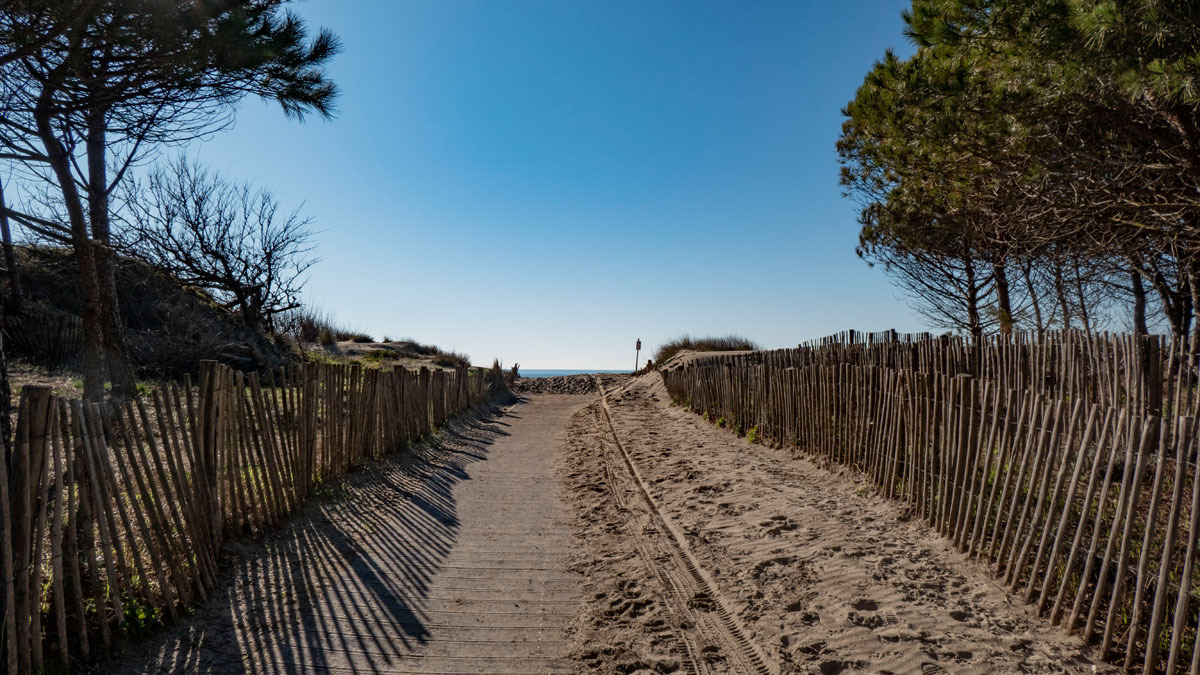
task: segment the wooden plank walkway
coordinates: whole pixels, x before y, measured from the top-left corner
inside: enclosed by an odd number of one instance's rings
[[[263,542],[245,546],[217,586],[217,593],[190,619],[168,629],[153,632],[147,642],[130,648],[105,669],[119,673],[211,672],[486,673],[571,672],[565,630],[578,613],[581,581],[566,569],[571,532],[555,475],[556,456],[567,421],[591,396],[538,396],[494,420],[454,425],[441,436],[438,447],[392,459],[353,476],[344,488],[326,489],[323,498]]]

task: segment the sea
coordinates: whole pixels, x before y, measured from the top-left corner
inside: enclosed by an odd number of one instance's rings
[[[539,378],[582,374],[603,373],[628,373],[631,371],[617,370],[567,370],[545,369],[526,369],[522,368],[519,372],[521,377],[532,378]]]

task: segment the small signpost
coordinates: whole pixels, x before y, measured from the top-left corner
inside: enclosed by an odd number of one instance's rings
[[[636,340],[635,353],[635,365],[634,372],[637,372],[640,358],[641,341],[640,338]]]

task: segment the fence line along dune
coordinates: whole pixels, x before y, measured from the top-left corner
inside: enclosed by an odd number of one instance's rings
[[[976,343],[957,338],[849,332],[792,349],[735,355],[700,355],[668,365],[662,376],[674,401],[753,438],[865,473],[885,496],[899,501],[971,555],[988,562],[1011,591],[1044,615],[1098,647],[1104,658],[1147,673],[1198,672],[1197,625],[1200,612],[1196,559],[1200,518],[1200,483],[1197,479],[1197,350],[1153,336],[1050,333],[1039,341],[1025,335],[991,337]]]
[[[0,575],[4,622],[0,634],[0,673],[35,673],[53,661],[66,669],[74,660],[88,662],[108,650],[117,629],[177,618],[184,608],[213,590],[223,538],[233,535],[259,535],[299,507],[318,485],[340,476],[362,461],[400,450],[460,413],[507,389],[500,367],[487,371],[377,370],[345,365],[311,364],[263,374],[238,372],[214,362],[204,362],[198,386],[170,384],[134,401],[94,403],[56,398],[49,387],[25,387],[20,400],[16,438],[7,461],[0,461]]]

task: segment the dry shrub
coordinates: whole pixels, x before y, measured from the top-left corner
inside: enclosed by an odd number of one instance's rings
[[[117,256],[115,270],[119,307],[126,334],[126,344],[132,361],[140,376],[175,377],[184,373],[195,374],[200,360],[213,359],[242,370],[278,368],[291,358],[287,346],[265,331],[247,326],[237,315],[221,307],[204,291],[181,285],[179,280],[164,271],[134,259]],[[37,345],[27,357],[49,367],[74,368],[81,361],[82,334],[64,341],[37,324],[49,321],[46,317],[67,317],[68,323],[79,324],[78,270],[71,249],[51,246],[21,247],[16,249],[26,284],[29,317],[11,318],[5,338],[19,355],[21,345]],[[48,329],[59,330],[53,322]],[[56,349],[60,353],[46,355]]]
[[[358,329],[346,327],[336,320],[332,313],[319,307],[302,306],[289,311],[278,319],[280,330],[298,344],[317,344],[328,346],[339,341],[353,341],[359,343],[367,343],[374,342],[373,337]]]
[[[437,366],[449,368],[470,367],[470,357],[465,354],[454,352],[441,352],[432,359],[432,363]]]
[[[717,337],[696,338],[685,334],[666,343],[659,347],[653,358],[654,363],[661,364],[681,351],[689,350],[694,351],[751,351],[760,349],[759,345],[748,338],[732,335]]]

